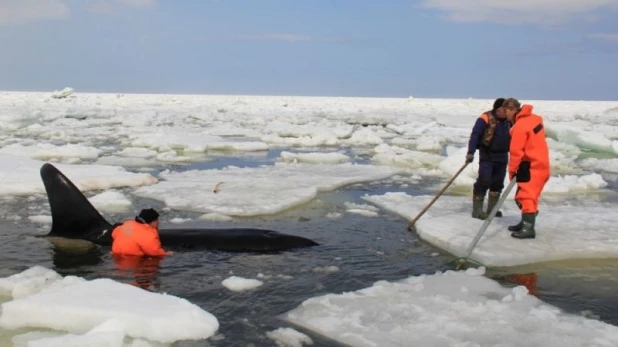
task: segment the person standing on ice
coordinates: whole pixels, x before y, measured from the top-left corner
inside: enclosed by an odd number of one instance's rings
[[[509,157],[510,131],[510,123],[506,120],[506,116],[502,107],[505,99],[500,97],[494,101],[492,110],[483,113],[475,122],[468,144],[468,152],[466,156],[466,163],[472,163],[475,151],[479,149],[479,163],[478,176],[473,188],[473,202],[472,217],[483,220],[487,218],[493,208],[499,200],[504,185]],[[483,211],[484,200],[488,190],[489,192],[487,213]],[[502,213],[498,211],[496,216],[501,217]]]
[[[155,210],[151,208],[149,209],[142,209],[140,213],[134,220],[130,220],[118,225],[114,225],[112,233],[113,242],[112,245],[112,253],[116,255],[145,256],[161,256],[174,254],[171,252],[166,252],[162,248],[158,233],[159,219],[159,213]]]
[[[521,106],[518,100],[509,97],[503,104],[507,118],[513,125],[511,132],[512,139],[510,145],[509,179],[516,179],[517,189],[515,200],[521,211],[521,221],[517,224],[507,228],[514,232],[510,235],[515,238],[535,238],[535,223],[538,212],[538,201],[544,187],[550,176],[550,167],[549,150],[544,129],[543,118],[533,113],[533,106],[528,104]]]

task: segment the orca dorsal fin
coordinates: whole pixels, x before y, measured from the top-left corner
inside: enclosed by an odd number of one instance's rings
[[[111,224],[106,221],[90,202],[72,182],[54,166],[50,163],[46,163],[40,168],[40,173],[48,198],[51,210],[52,224],[52,228],[49,234],[62,237],[87,239],[95,233],[99,234],[103,230],[107,230],[111,229]]]

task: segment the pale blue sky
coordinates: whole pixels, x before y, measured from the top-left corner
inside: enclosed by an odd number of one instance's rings
[[[512,96],[524,99],[618,100],[618,0],[582,0],[573,5],[561,0],[516,1],[506,0],[349,0],[245,0],[0,0],[0,89],[50,91],[68,86],[77,91],[179,93],[302,95],[485,98]]]

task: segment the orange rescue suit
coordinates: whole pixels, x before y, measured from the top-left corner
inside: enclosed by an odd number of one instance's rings
[[[149,225],[140,223],[134,220],[129,220],[114,229],[112,233],[113,242],[112,245],[112,253],[116,254],[142,256],[146,255],[153,256],[162,256],[167,253],[162,249],[158,233],[156,229]]]
[[[515,119],[515,123],[511,130],[510,154],[509,167],[509,176],[512,180],[516,174],[518,186],[515,199],[523,213],[536,213],[538,210],[538,201],[544,187],[550,176],[550,167],[549,150],[546,138],[542,117],[532,113],[533,106],[524,104]]]

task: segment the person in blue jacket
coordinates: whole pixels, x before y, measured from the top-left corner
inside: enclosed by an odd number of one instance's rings
[[[474,154],[478,148],[479,154],[479,165],[478,176],[473,188],[473,204],[472,217],[483,220],[487,218],[493,208],[497,203],[503,190],[509,157],[510,137],[511,124],[507,119],[503,108],[504,98],[497,98],[494,103],[492,110],[483,113],[475,122],[469,141],[466,162],[471,163],[474,158]],[[488,190],[489,192],[487,212],[483,211],[484,200]],[[496,216],[501,218],[502,214],[499,210]]]

